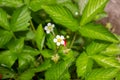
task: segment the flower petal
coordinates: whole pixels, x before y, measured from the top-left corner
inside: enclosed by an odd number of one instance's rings
[[[47,30],[46,33],[49,34],[50,32],[51,31]]]
[[[56,43],[57,41],[56,37],[53,41]]]
[[[60,46],[60,42],[55,43],[58,45],[56,46]]]
[[[64,39],[64,36],[61,35],[61,39]]]
[[[56,37],[57,39],[60,38],[60,35],[57,35]]]
[[[64,45],[64,41],[62,39],[61,44]]]
[[[46,24],[49,26],[51,26],[51,23]]]

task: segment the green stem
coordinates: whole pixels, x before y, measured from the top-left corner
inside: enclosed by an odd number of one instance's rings
[[[72,40],[69,48],[71,49],[76,38],[76,34],[77,35],[75,32],[73,39]]]
[[[34,26],[32,20],[30,20],[30,23],[32,31],[35,32],[36,31]]]

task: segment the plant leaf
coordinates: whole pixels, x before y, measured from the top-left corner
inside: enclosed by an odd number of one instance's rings
[[[111,80],[115,77],[119,70],[114,68],[109,68],[105,69],[103,68],[99,68],[101,69],[96,69],[94,70],[90,73],[88,75],[85,80]]]
[[[24,39],[22,37],[21,39],[11,40],[7,45],[7,46],[9,49],[10,50],[14,52],[20,53],[22,51],[24,44]]]
[[[36,33],[35,34],[35,39],[38,49],[41,51],[43,47],[45,38],[45,34],[41,24],[40,24],[37,29]]]
[[[7,67],[11,68],[12,64],[13,65],[17,58],[15,54],[10,51],[3,51],[2,53],[1,51],[0,58],[0,64],[3,64]]]
[[[7,14],[4,10],[0,8],[0,26],[5,29],[8,30],[10,30],[9,25],[8,19],[7,18]]]
[[[35,70],[33,69],[29,69],[27,70],[20,75],[19,76],[17,80],[31,80],[32,78],[35,74]]]
[[[33,11],[37,11],[41,9],[43,8],[40,6],[45,5],[49,5],[56,4],[56,0],[32,0],[30,3],[30,7]]]
[[[23,31],[28,29],[29,23],[28,22],[30,21],[31,17],[30,16],[30,12],[27,7],[20,7],[22,8],[18,8],[13,14],[11,22],[11,27],[12,31],[16,32],[17,31]]]
[[[50,16],[54,21],[55,22],[62,25],[67,28],[73,31],[74,31],[78,30],[79,24],[76,19],[72,16],[71,12],[66,8],[62,6],[58,5],[54,5],[50,6],[42,6],[42,7]]]
[[[48,80],[54,80],[52,79],[57,80],[61,80],[61,78],[66,70],[67,70],[68,66],[68,64],[64,62],[61,62],[57,64],[53,64],[51,68],[49,68],[45,74],[45,79]],[[68,78],[67,80],[69,80]]]
[[[98,53],[99,53],[107,48],[110,44],[103,42],[97,41],[93,41],[93,42],[89,44],[86,48],[86,51],[88,55],[94,55]]]
[[[91,23],[86,25],[82,27],[81,27],[79,31],[80,31],[81,35],[89,38],[96,39],[103,40],[111,42],[118,42],[118,39],[110,32],[104,27],[102,25],[98,25]]]
[[[0,47],[4,46],[7,42],[9,42],[12,37],[12,33],[11,32],[0,29]]]
[[[107,50],[105,50],[100,53],[108,56],[115,56],[120,54],[119,51],[120,53],[120,46],[117,44],[113,44],[109,45],[106,49]]]
[[[0,74],[2,75],[2,79],[12,78],[15,77],[15,73],[11,70],[4,67],[0,67]]]
[[[85,77],[86,74],[91,71],[93,63],[93,61],[89,58],[85,52],[81,53],[81,55],[77,58],[76,63],[77,69],[77,73],[78,77]]]
[[[93,55],[95,56],[91,56],[98,64],[106,68],[108,67],[112,67],[119,68],[120,70],[120,64],[117,59],[113,58],[115,57],[111,57],[100,55]]]
[[[45,58],[51,58],[54,53],[54,51],[52,50],[45,49],[41,51],[42,56]]]
[[[106,4],[109,0],[96,0],[92,1],[94,0],[89,0],[88,3],[85,8],[83,12],[82,18],[80,24],[81,25],[85,25],[85,24],[90,22],[94,17],[95,15],[104,11],[104,8]]]
[[[14,8],[19,7],[23,5],[22,0],[0,0],[0,5],[3,6],[14,7],[16,7]]]

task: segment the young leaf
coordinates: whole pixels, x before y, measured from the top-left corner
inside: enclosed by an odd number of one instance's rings
[[[103,68],[99,68],[101,69],[96,69],[94,70],[90,73],[88,75],[85,80],[112,80],[117,74],[119,70],[114,68],[109,68],[105,69]]]
[[[4,46],[7,42],[9,42],[12,37],[12,33],[11,32],[0,29],[0,47]]]
[[[84,52],[77,58],[76,63],[77,69],[77,73],[78,77],[85,77],[86,74],[91,71],[93,63],[93,61],[89,58],[85,52]]]
[[[9,27],[9,23],[7,18],[7,14],[4,10],[0,8],[0,26],[5,29],[7,30],[11,29]]]
[[[12,64],[13,65],[17,58],[15,54],[10,51],[3,51],[5,52],[1,52],[0,57],[0,64],[3,64],[7,67],[11,68]]]
[[[89,38],[96,39],[103,40],[111,42],[118,42],[118,39],[110,32],[103,26],[102,25],[98,25],[91,23],[86,25],[82,27],[81,27],[79,31],[80,31],[81,35]]]
[[[94,0],[89,0],[88,3],[85,8],[83,12],[82,18],[80,24],[81,25],[85,25],[85,24],[90,22],[94,17],[95,15],[99,13],[104,11],[104,8],[106,4],[109,0],[96,0],[92,1]]]
[[[74,31],[78,30],[79,24],[76,19],[72,16],[71,12],[66,8],[62,6],[58,5],[53,5],[51,6],[42,6],[42,7],[50,16],[56,23],[60,24],[69,29],[73,31]]]
[[[120,69],[120,63],[117,61],[118,60],[113,57],[111,57],[100,55],[95,55],[91,57],[100,65],[106,68],[109,67],[114,67]]]
[[[12,31],[16,32],[17,31],[23,31],[28,29],[29,23],[28,22],[30,21],[31,17],[30,16],[30,12],[27,7],[20,7],[22,8],[18,8],[13,14],[11,22],[11,27]]]
[[[101,52],[101,51],[106,49],[110,44],[103,42],[97,41],[93,41],[93,42],[89,44],[86,48],[86,51],[88,55],[94,55]]]
[[[37,29],[36,33],[35,34],[35,39],[38,49],[41,51],[43,47],[45,38],[45,34],[41,24],[40,24]]]

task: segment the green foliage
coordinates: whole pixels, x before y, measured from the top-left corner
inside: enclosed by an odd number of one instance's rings
[[[86,80],[112,80],[116,75],[118,71],[118,69],[110,68],[106,69],[102,68],[98,69],[93,70],[89,75],[88,73],[88,76],[86,78]]]
[[[58,5],[53,5],[51,6],[43,6],[43,8],[51,17],[56,23],[63,25],[63,26],[68,28],[69,29],[73,31],[76,31],[79,27],[79,25],[77,21],[72,15],[70,11],[66,8],[62,6]]]
[[[95,16],[96,15],[99,13],[103,12],[104,8],[106,4],[109,0],[96,0],[92,1],[94,0],[89,0],[83,12],[82,18],[80,24],[81,25],[85,25],[85,24],[90,22]]]
[[[104,8],[109,0],[0,0],[0,78],[7,80],[64,80],[114,80],[112,79],[119,80],[120,73],[119,75],[120,67],[120,42],[119,35],[114,34],[102,25],[95,22],[106,16],[104,12]],[[49,31],[51,33],[45,33]]]
[[[88,37],[94,39],[96,39],[103,40],[111,42],[118,42],[118,39],[110,32],[104,27],[101,25],[99,25],[91,23],[89,24],[88,24],[80,28],[79,32],[80,32],[82,36]]]

